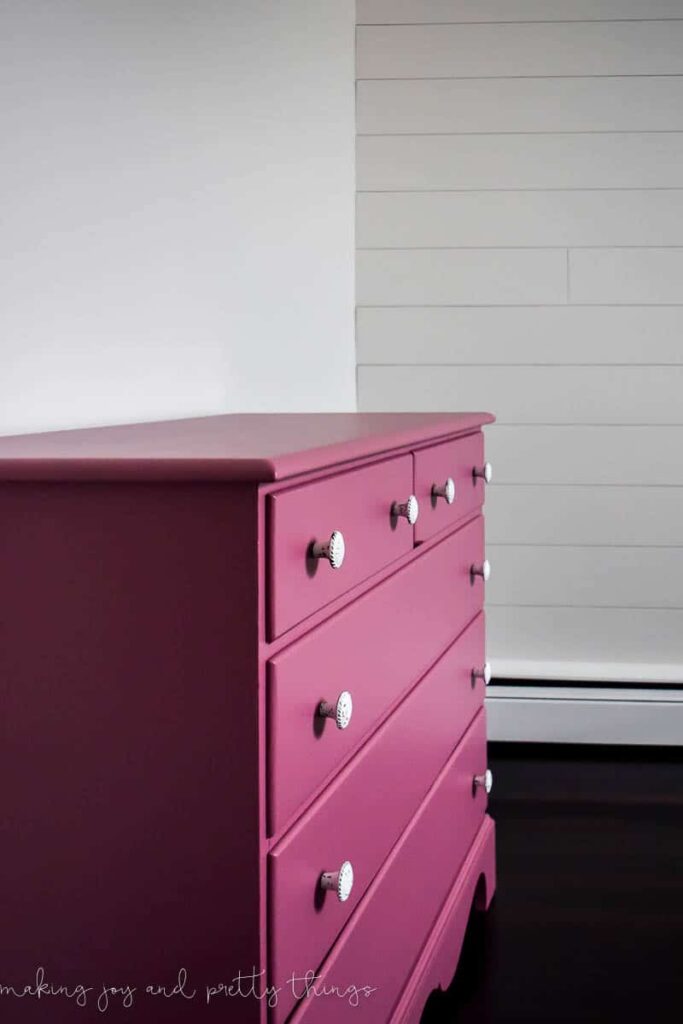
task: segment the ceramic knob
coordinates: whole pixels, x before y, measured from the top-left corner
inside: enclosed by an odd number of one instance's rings
[[[491,569],[489,561],[486,558],[481,564],[472,564],[470,569],[471,577],[480,576],[486,583],[490,577]]]
[[[335,891],[340,902],[346,901],[349,897],[352,890],[354,879],[353,869],[350,861],[345,861],[341,866],[338,871],[332,872],[326,872],[321,875],[320,881],[320,885],[323,890]]]
[[[318,711],[319,716],[333,719],[339,729],[345,729],[349,725],[352,716],[353,706],[351,694],[347,691],[342,691],[335,704],[323,701],[319,704]]]
[[[477,679],[482,679],[487,687],[491,679],[491,668],[490,663],[486,662],[481,668],[476,668],[472,670],[472,680],[473,686]]]
[[[491,482],[492,476],[492,468],[491,463],[487,461],[480,467],[473,467],[473,474],[474,478],[482,478],[487,484]]]
[[[473,779],[473,784],[475,789],[480,787],[484,789],[487,795],[491,792],[493,783],[493,778],[491,770],[487,769],[483,774],[475,775]]]
[[[419,507],[417,499],[414,495],[410,495],[404,503],[394,502],[391,508],[391,513],[392,517],[403,517],[407,519],[410,525],[413,525],[417,520],[419,512]]]
[[[312,547],[312,555],[316,558],[328,560],[333,569],[339,569],[343,563],[345,555],[345,544],[343,534],[336,529],[331,535],[329,540],[324,542],[315,542]]]
[[[452,478],[449,477],[442,486],[435,483],[432,487],[432,495],[437,498],[440,497],[444,498],[448,505],[452,504],[455,498],[455,484]]]

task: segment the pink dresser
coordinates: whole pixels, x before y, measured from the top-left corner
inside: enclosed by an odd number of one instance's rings
[[[0,1015],[3,1021],[141,1020],[141,1024],[214,1021],[242,1024],[417,1024],[430,991],[452,979],[471,906],[487,908],[495,888],[494,824],[486,812],[491,777],[486,764],[484,595],[487,576],[482,509],[489,470],[481,430],[492,416],[475,414],[237,415],[0,439],[0,909]]]

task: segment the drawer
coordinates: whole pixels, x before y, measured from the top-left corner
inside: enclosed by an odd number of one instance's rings
[[[269,539],[268,562],[268,617],[270,638],[278,636],[389,563],[412,549],[414,542],[413,528],[406,518],[391,515],[394,502],[405,503],[413,492],[413,464],[411,455],[406,455],[269,495],[267,504]],[[314,558],[314,545],[328,542],[333,534],[343,537],[343,561],[336,569],[326,557]]]
[[[415,452],[415,494],[419,503],[420,514],[415,527],[416,542],[423,542],[438,532],[449,527],[481,506],[484,500],[485,483],[482,477],[474,475],[474,469],[484,467],[484,441],[482,432],[469,436],[423,449]],[[449,479],[454,485],[454,498],[450,505],[445,497],[435,495],[433,491],[434,486],[444,488]]]
[[[462,948],[473,904],[479,913],[487,909],[494,895],[496,882],[495,847],[495,824],[487,817],[482,825],[424,947],[414,972],[407,984],[391,1017],[391,1024],[418,1024],[431,993],[438,987],[444,992],[451,983]]]
[[[270,835],[286,824],[298,807],[352,754],[390,707],[406,691],[476,615],[483,605],[484,585],[480,577],[471,578],[470,566],[483,560],[483,519],[479,517],[423,554],[272,659],[268,666],[268,818]],[[347,728],[339,729],[334,720],[316,714],[322,701],[334,704],[345,690],[351,694],[353,709]]]
[[[307,814],[272,852],[270,863],[273,954],[272,977],[282,979],[303,966],[315,968],[421,802],[483,701],[483,684],[471,685],[472,651],[482,643],[481,615],[411,692]],[[319,877],[321,865],[336,865],[350,860],[355,873],[351,897],[342,905],[333,893],[326,895],[315,913],[311,881]],[[481,746],[484,742],[481,726],[469,743]],[[405,772],[406,758],[410,758],[410,770]],[[291,939],[300,936],[296,945]]]
[[[412,969],[484,819],[487,797],[481,788],[473,788],[473,776],[486,770],[485,717],[482,709],[438,777],[419,810],[375,878],[348,925],[320,969],[317,984],[320,991],[334,987],[343,994],[352,986],[370,986],[374,991],[354,1006],[338,995],[310,995],[298,1008],[292,1020],[298,1024],[338,1024],[352,1020],[374,1024],[387,1020]],[[319,964],[303,959],[298,933],[291,933],[291,961],[299,951],[297,977],[308,967],[318,970]],[[276,1022],[284,1018],[278,1014],[288,1006],[291,993],[283,988],[276,1011]],[[344,903],[334,908],[335,912],[343,911]],[[358,855],[363,842],[360,832]],[[280,976],[270,980],[282,984]]]

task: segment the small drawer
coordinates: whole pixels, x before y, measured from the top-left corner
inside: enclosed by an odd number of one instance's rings
[[[270,639],[278,636],[389,563],[411,550],[414,544],[414,528],[405,516],[392,514],[393,507],[407,504],[413,490],[413,464],[411,455],[406,455],[269,495],[267,505],[269,532],[268,570],[268,618]],[[334,535],[332,550],[323,550]]]
[[[268,664],[268,813],[269,835],[283,827],[297,809],[356,750],[389,708],[420,678],[431,663],[457,637],[483,606],[484,586],[481,577],[472,577],[470,567],[483,561],[483,520],[480,516],[420,556],[275,657]],[[321,701],[334,706],[344,692],[351,695],[352,713],[344,728],[338,728],[334,719],[319,716]],[[472,635],[473,647],[483,642],[476,631]],[[482,652],[470,658],[479,668]]]
[[[348,804],[332,823],[320,818],[319,827],[295,858],[271,866],[273,917],[270,983],[282,988],[274,1014],[274,1024],[284,1020],[295,998],[286,982],[293,972],[299,977],[309,970],[317,972],[333,940],[357,905],[358,911],[323,966],[319,981],[327,986],[368,985],[377,990],[355,1008],[334,995],[305,999],[293,1020],[328,1024],[355,1019],[373,1022],[389,1020],[390,1011],[414,964],[484,818],[487,801],[486,792],[472,782],[486,767],[485,713],[481,710],[437,778],[421,806],[377,874],[365,859],[385,823],[386,807],[397,798],[396,780],[387,786],[385,780],[369,781],[363,805]],[[350,898],[342,904],[333,893],[326,893],[324,902],[316,907],[314,893],[320,866],[335,866],[340,859],[352,862],[357,880]],[[401,787],[413,767],[399,775]]]
[[[475,475],[484,472],[484,441],[482,432],[416,451],[414,455],[415,461],[415,492],[420,508],[420,515],[415,528],[415,538],[418,543],[449,527],[481,506],[484,502],[485,482],[483,475]]]

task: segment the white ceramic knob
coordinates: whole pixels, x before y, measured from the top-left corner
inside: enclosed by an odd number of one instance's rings
[[[348,727],[352,716],[353,706],[351,694],[347,691],[342,691],[335,704],[323,701],[319,704],[318,711],[318,715],[322,717],[334,719],[338,729],[344,729]]]
[[[491,679],[491,668],[490,663],[486,662],[481,668],[474,668],[471,673],[473,686],[477,679],[482,679],[487,687]]]
[[[329,540],[324,542],[315,542],[312,546],[312,553],[313,557],[321,559],[327,559],[333,569],[339,569],[343,563],[345,555],[345,544],[343,534],[336,529],[331,535]]]
[[[486,559],[480,564],[472,564],[470,568],[471,577],[479,576],[486,582],[490,579],[491,569],[489,561]]]
[[[480,787],[484,789],[487,795],[491,792],[493,783],[493,777],[490,769],[487,769],[483,774],[475,775],[473,779],[473,784],[475,789]]]
[[[433,484],[431,493],[435,498],[443,497],[448,505],[452,504],[455,498],[455,484],[452,478],[448,477],[443,485]]]
[[[320,881],[320,885],[323,890],[335,891],[340,902],[345,902],[349,897],[352,890],[354,879],[353,869],[350,861],[344,861],[338,871],[332,872],[326,872],[321,875]]]
[[[418,518],[419,510],[419,505],[417,499],[414,495],[410,495],[404,503],[394,502],[391,507],[391,514],[393,518],[403,517],[407,519],[410,525],[414,525]]]
[[[488,484],[492,481],[492,467],[491,463],[487,461],[480,467],[473,467],[473,474],[474,478],[481,478]]]

